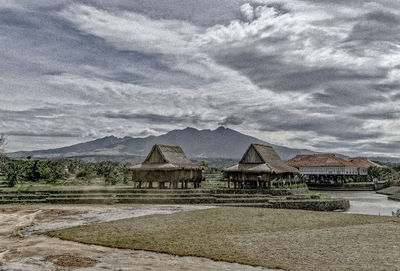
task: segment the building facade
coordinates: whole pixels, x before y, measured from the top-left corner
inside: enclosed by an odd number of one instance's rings
[[[132,172],[132,180],[134,181],[137,188],[152,188],[156,186],[159,188],[189,188],[189,184],[193,184],[192,188],[198,188],[202,179],[202,168],[199,166],[191,162],[185,155],[181,147],[177,146],[173,146],[156,144],[152,148],[150,152],[143,163],[134,166],[130,168]]]
[[[322,184],[339,185],[350,182],[361,182],[368,181],[368,170],[370,166],[383,167],[365,158],[350,158],[347,160],[337,156],[334,154],[311,154],[309,155],[298,155],[285,164],[295,167],[299,169],[301,178],[309,185],[318,185]]]
[[[295,181],[294,177],[300,173],[297,169],[285,164],[271,146],[256,144],[251,144],[238,164],[228,167],[223,170],[227,174],[228,187],[233,186],[233,188],[268,188],[275,185],[290,183]]]

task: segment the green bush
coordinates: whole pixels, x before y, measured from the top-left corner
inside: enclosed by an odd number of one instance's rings
[[[78,180],[83,181],[89,185],[93,179],[104,179],[106,185],[114,185],[118,183],[122,183],[127,184],[131,178],[131,174],[129,168],[129,164],[125,163],[125,164],[114,162],[102,162],[96,163],[73,159],[43,160],[29,159],[25,160],[19,159],[9,159],[4,156],[0,156],[0,176],[3,175],[5,180],[8,185],[13,186],[18,182],[25,183],[40,183],[55,184],[61,182],[64,184],[74,183]]]

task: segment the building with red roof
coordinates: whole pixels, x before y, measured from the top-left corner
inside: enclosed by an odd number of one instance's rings
[[[298,155],[286,163],[288,165],[299,169],[301,175],[308,184],[342,184],[351,181],[367,181],[368,168],[372,166],[379,166],[378,164],[363,158],[352,158],[348,160],[344,159],[333,154],[313,154],[309,155]]]

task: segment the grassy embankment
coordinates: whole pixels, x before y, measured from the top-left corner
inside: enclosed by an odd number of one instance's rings
[[[76,227],[50,233],[56,237],[91,244],[96,244],[113,247],[147,250],[178,255],[191,255],[232,262],[291,270],[400,270],[399,250],[400,245],[400,219],[386,217],[292,210],[283,210],[248,208],[218,208],[214,209],[179,213],[168,215],[155,215],[98,224]]]

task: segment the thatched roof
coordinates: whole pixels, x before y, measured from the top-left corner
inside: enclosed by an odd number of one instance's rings
[[[157,144],[152,147],[150,152],[146,158],[143,163],[131,167],[132,170],[167,170],[190,169],[196,169],[200,170],[201,167],[191,162],[186,156],[183,151],[181,147],[175,146]]]
[[[225,168],[224,171],[231,172],[237,172],[260,173],[272,173],[276,174],[289,173],[299,173],[299,171],[295,168],[287,165],[281,160],[279,156],[271,146],[264,145],[258,144],[251,144],[243,156],[239,163],[230,167]]]
[[[381,165],[374,162],[364,157],[358,157],[354,158],[349,158],[348,160],[358,167],[361,168],[377,167],[381,168],[385,168],[388,166]]]
[[[308,155],[298,155],[285,163],[290,166],[298,168],[301,167],[343,167],[347,166],[356,167],[353,163],[342,158],[338,157],[334,154],[312,154]]]

